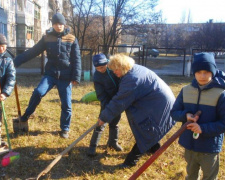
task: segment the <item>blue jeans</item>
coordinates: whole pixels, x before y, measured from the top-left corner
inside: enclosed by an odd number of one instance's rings
[[[61,109],[60,126],[61,130],[68,131],[69,131],[71,119],[72,109],[71,96],[72,90],[72,86],[70,82],[71,81],[68,81],[60,80],[50,76],[43,76],[37,88],[35,88],[29,102],[29,104],[22,118],[26,118],[28,119],[30,115],[34,112],[36,108],[39,104],[41,102],[41,98],[45,96],[55,85],[58,90],[59,95],[61,102]]]

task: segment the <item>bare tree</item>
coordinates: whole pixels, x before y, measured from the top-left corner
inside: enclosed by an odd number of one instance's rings
[[[166,24],[164,24],[164,31],[161,38],[160,46],[163,47],[167,48],[172,47],[173,47],[173,37],[174,31],[169,28],[169,27],[171,27]],[[167,49],[166,52],[167,54]]]
[[[166,34],[167,27],[165,23],[165,20],[162,19],[162,12],[160,11],[155,13],[152,19],[153,20],[151,25],[149,26],[149,30],[148,43],[147,45],[155,48],[160,47],[165,39],[163,38]]]
[[[69,23],[69,24],[72,28],[75,35],[79,42],[81,48],[83,48],[85,44],[85,38],[87,30],[90,25],[92,21],[92,17],[94,13],[94,9],[93,11],[96,1],[94,0],[70,0],[71,5],[72,9],[71,9],[73,16],[71,16]]]
[[[81,47],[88,47],[96,50],[96,43],[100,44],[104,47],[102,51],[106,54],[110,53],[109,52],[109,46],[113,46],[119,43],[121,38],[121,33],[124,25],[141,24],[148,19],[148,22],[152,22],[151,15],[152,17],[153,12],[152,10],[156,4],[157,0],[142,0],[138,1],[134,0],[70,0],[72,7],[73,16],[70,20],[70,25],[72,28],[75,35],[79,41]]]
[[[192,46],[197,47],[195,48],[213,49],[217,49],[224,48],[225,42],[225,36],[224,27],[223,23],[218,23],[208,22],[202,26],[199,31],[198,31],[194,33],[190,37],[190,41],[192,41]]]
[[[186,17],[186,10],[183,10],[182,15],[180,21],[181,23],[185,23]]]
[[[188,25],[190,23],[192,23],[192,19],[191,10],[189,9],[188,14],[187,21]]]
[[[122,30],[123,25],[135,24],[134,23],[135,21],[139,21],[140,25],[144,19],[149,18],[149,14],[153,13],[152,12],[151,10],[155,7],[156,3],[159,0],[138,0],[140,1],[132,0],[101,0],[102,3],[99,5],[99,9],[102,17],[103,37],[103,52],[106,54],[110,53],[109,52],[109,46],[114,46],[117,42],[120,37]],[[111,53],[112,54],[113,52],[113,48]]]

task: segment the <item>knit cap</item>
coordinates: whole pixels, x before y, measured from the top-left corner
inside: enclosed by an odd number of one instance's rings
[[[212,72],[213,77],[215,76],[217,67],[215,61],[214,57],[214,53],[208,52],[203,52],[199,53],[195,53],[194,56],[194,60],[192,64],[192,70],[194,74],[198,71],[202,70],[206,70]]]
[[[94,56],[93,57],[93,64],[95,67],[102,66],[106,65],[108,62],[108,60],[104,54],[100,53],[101,54],[98,54]]]
[[[6,37],[2,34],[0,34],[0,45],[6,45],[7,44],[7,40]]]
[[[52,24],[56,24],[57,23],[65,25],[66,23],[65,19],[63,15],[59,13],[57,13],[53,15],[52,20]]]

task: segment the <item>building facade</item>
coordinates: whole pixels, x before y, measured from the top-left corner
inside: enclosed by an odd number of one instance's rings
[[[65,17],[70,15],[71,13],[69,0],[0,0],[0,33],[4,34],[7,38],[9,47],[16,47],[27,48],[31,47],[40,40],[45,31],[51,27],[51,18],[54,13],[59,12],[65,15]]]
[[[225,40],[224,39],[225,35],[225,22],[218,23],[214,23],[211,19],[209,22],[203,23],[192,23],[170,24],[152,24],[136,25],[138,24],[130,25],[123,25],[122,38],[122,44],[133,45],[148,46],[153,48],[162,47],[189,47],[202,46],[196,43],[197,40],[202,42],[202,44],[207,40],[207,36],[209,41],[213,41],[214,40],[218,44],[221,39]],[[219,47],[225,47],[221,42]],[[197,38],[193,39],[195,33]],[[218,48],[214,43],[213,47]]]
[[[15,12],[16,12],[15,0],[0,0],[0,33],[4,34],[7,38],[8,42],[8,45],[13,46],[17,45],[16,44],[15,40],[16,36],[16,16]]]

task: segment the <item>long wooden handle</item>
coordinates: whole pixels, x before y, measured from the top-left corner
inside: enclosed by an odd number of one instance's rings
[[[41,176],[43,176],[50,171],[55,164],[62,158],[62,156],[69,152],[72,148],[74,146],[81,140],[90,132],[98,126],[98,123],[95,124],[85,132],[77,139],[68,147],[55,158],[41,173],[40,172],[36,179],[38,180]]]
[[[182,127],[167,140],[153,155],[138,169],[129,179],[130,180],[136,180],[150,165],[165,151],[179,136],[187,129],[187,125],[192,122],[186,122]]]
[[[15,83],[14,89],[16,100],[17,108],[19,117],[21,117],[21,112],[19,100],[18,94],[17,83]]]

